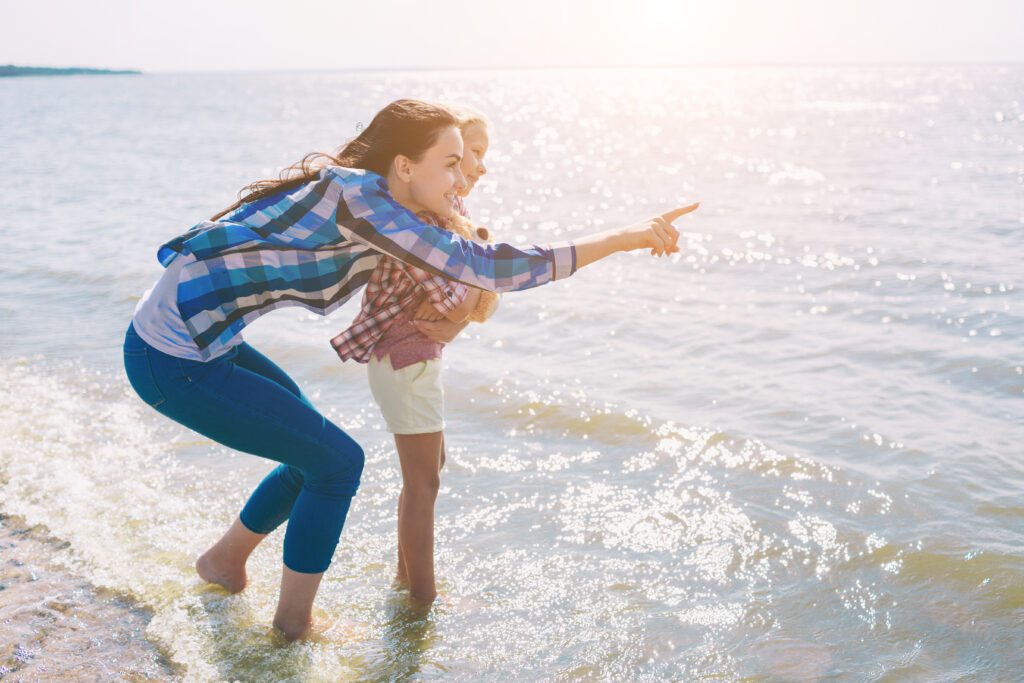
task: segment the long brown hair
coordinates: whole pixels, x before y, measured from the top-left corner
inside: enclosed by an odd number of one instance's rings
[[[278,179],[267,179],[254,182],[239,191],[239,200],[210,219],[216,220],[243,205],[277,193],[298,187],[314,179],[324,167],[334,165],[368,170],[385,177],[396,155],[403,155],[417,162],[434,143],[443,129],[460,125],[454,113],[442,106],[411,99],[402,99],[390,103],[376,114],[370,124],[356,137],[331,154],[316,152],[308,154],[300,161],[282,170]]]

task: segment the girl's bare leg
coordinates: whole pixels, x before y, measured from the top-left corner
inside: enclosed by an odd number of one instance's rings
[[[247,559],[258,544],[265,538],[267,534],[258,534],[249,530],[236,518],[226,533],[211,547],[200,556],[196,563],[196,571],[203,580],[222,586],[231,593],[238,593],[246,586],[247,576],[245,567]]]
[[[294,641],[308,634],[312,624],[312,605],[324,573],[311,574],[296,572],[284,566],[283,570],[279,602],[273,622],[274,627],[281,631],[288,641]]]
[[[405,566],[411,598],[414,607],[427,609],[436,597],[433,553],[434,507],[439,486],[439,472],[443,447],[443,432],[394,436],[402,470],[403,486],[400,502],[398,532],[400,553]]]
[[[402,551],[401,543],[399,543],[398,548],[397,567],[394,582],[396,586],[406,588],[408,587],[408,574],[406,569],[405,560]],[[397,520],[400,527],[403,513],[404,485],[403,489],[399,496],[398,503],[398,511]]]
[[[409,584],[408,575],[400,542],[398,545],[398,553],[396,574],[394,580],[396,586],[407,588]],[[443,433],[442,432],[441,453],[438,468],[439,473],[443,468],[445,461],[445,454]],[[401,492],[398,501],[398,519],[402,520],[403,500],[403,496]]]

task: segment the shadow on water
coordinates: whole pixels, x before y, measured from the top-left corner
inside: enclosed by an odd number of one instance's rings
[[[379,610],[378,624],[367,631],[367,624],[355,625],[341,618],[325,630],[301,641],[290,643],[267,624],[261,609],[242,594],[230,595],[216,587],[204,586],[191,607],[190,621],[203,624],[205,635],[202,658],[215,663],[218,680],[318,681],[336,679],[367,681],[404,681],[422,676],[435,677],[446,673],[446,668],[428,655],[439,642],[437,630],[438,611],[436,607],[426,614],[415,611],[408,606],[407,591],[391,591]],[[331,670],[330,678],[324,676],[325,670]]]
[[[254,680],[254,676],[265,680],[294,681],[308,680],[314,667],[313,652],[304,642],[288,643],[281,634],[273,629],[256,615],[244,594],[229,594],[221,588],[205,585],[194,610],[199,612],[197,622],[205,622],[210,650],[208,660],[216,663],[220,680]]]
[[[381,636],[381,646],[376,658],[368,662],[359,679],[363,681],[406,681],[418,674],[442,674],[444,669],[425,657],[438,640],[435,623],[436,607],[427,613],[416,612],[408,606],[408,592],[397,590],[390,593],[384,605],[385,622]]]

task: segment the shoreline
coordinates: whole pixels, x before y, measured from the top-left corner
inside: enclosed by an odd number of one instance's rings
[[[117,70],[77,67],[32,67],[9,64],[0,66],[0,77],[52,76],[87,75],[141,75],[142,71],[134,70]]]
[[[0,512],[0,678],[31,679],[171,681],[180,677],[173,664],[144,634],[151,617],[147,611],[133,606],[129,600],[69,572],[51,559],[54,554],[66,548],[67,544],[48,536],[42,527],[28,527],[21,518]]]

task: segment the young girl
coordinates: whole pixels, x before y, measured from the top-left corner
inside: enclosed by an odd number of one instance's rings
[[[553,246],[480,245],[423,222],[415,215],[426,210],[446,217],[454,211],[456,192],[467,185],[460,169],[463,145],[455,117],[444,108],[413,100],[399,100],[382,109],[363,132],[334,155],[312,154],[282,174],[282,180],[256,182],[233,206],[162,246],[157,253],[165,273],[139,302],[125,338],[124,359],[128,377],[138,396],[164,415],[224,445],[282,463],[261,482],[227,532],[196,561],[198,575],[235,593],[246,586],[246,559],[265,536],[287,520],[281,588],[274,624],[289,639],[299,638],[309,630],[313,600],[333,554],[363,467],[363,451],[351,438],[317,411],[283,370],[241,340],[243,327],[275,308],[297,304],[324,315],[341,305],[366,283],[382,253],[464,284],[494,291],[525,289],[571,275],[577,269],[617,251],[649,247],[658,255],[675,250],[678,233],[669,222],[694,206],[624,228]]]
[[[434,540],[434,509],[444,458],[443,388],[440,369],[443,344],[427,337],[413,325],[414,315],[431,320],[445,318],[453,322],[485,321],[497,307],[497,295],[466,287],[385,256],[377,266],[364,293],[362,308],[351,326],[331,341],[341,359],[367,363],[370,388],[383,416],[388,430],[393,433],[404,480],[398,502],[398,563],[395,583],[408,587],[413,608],[426,609],[436,597],[433,550]],[[484,160],[489,144],[486,120],[477,112],[463,108],[455,109],[464,145],[461,169],[467,183],[458,196],[465,197],[486,170]],[[469,239],[488,240],[488,230],[471,225],[461,200],[451,218],[422,214],[423,219]],[[446,297],[457,303],[453,309],[445,302]]]

